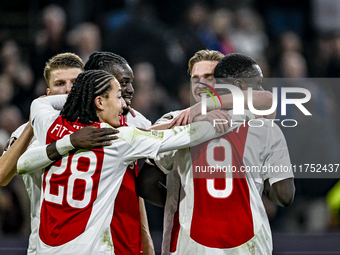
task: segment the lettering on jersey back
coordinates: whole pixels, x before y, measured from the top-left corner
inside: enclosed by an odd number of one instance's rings
[[[97,197],[98,187],[104,156],[102,148],[91,150],[74,150],[60,160],[56,162],[49,168],[45,172],[43,178],[43,189],[44,195],[41,208],[41,223],[39,229],[39,235],[41,240],[46,244],[52,246],[59,246],[71,241],[83,233],[86,227],[91,215],[93,203]],[[76,131],[73,126],[74,123],[70,123],[60,117],[58,117],[48,131],[46,139],[47,144],[59,139],[66,135]]]

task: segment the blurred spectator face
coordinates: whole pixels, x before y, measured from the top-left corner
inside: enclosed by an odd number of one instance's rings
[[[293,51],[300,52],[302,49],[302,44],[301,39],[296,33],[292,32],[287,32],[283,34],[282,33],[281,40],[282,50],[285,51]]]
[[[0,112],[0,116],[1,120],[7,120],[1,122],[1,128],[3,129],[9,134],[13,133],[17,127],[21,125],[23,122],[23,118],[21,113],[18,107],[13,105],[6,107],[4,107]]]
[[[133,98],[134,90],[132,83],[134,79],[134,75],[132,70],[130,66],[127,64],[123,65],[118,65],[112,70],[111,74],[114,75],[120,84],[122,91],[121,93],[128,107],[129,105],[130,107],[132,98]]]
[[[200,102],[201,100],[201,94],[205,92],[201,90],[197,87],[201,87],[204,88],[204,85],[203,85],[199,83],[204,83],[213,86],[215,85],[214,70],[218,62],[219,61],[204,61],[206,60],[198,62],[192,67],[191,77],[192,93],[194,98],[196,102]]]
[[[60,7],[52,4],[46,7],[43,12],[43,22],[45,27],[49,33],[52,37],[59,37],[63,32],[65,28],[66,22],[66,14],[64,10]]]
[[[77,77],[82,71],[80,68],[69,68],[65,69],[56,69],[51,71],[49,83],[49,87],[46,91],[48,95],[69,94],[70,91],[73,85],[73,84]]]
[[[195,27],[199,27],[205,24],[206,22],[209,11],[205,5],[201,3],[195,3],[189,8],[187,16],[189,21],[191,25]]]
[[[3,43],[3,46],[1,50],[1,57],[3,62],[7,64],[13,63],[17,63],[19,60],[19,50],[18,46],[16,42],[12,40],[8,40]]]
[[[134,66],[135,74],[135,78],[137,82],[138,80],[138,84],[142,84],[144,90],[145,86],[147,86],[149,87],[156,84],[156,75],[155,70],[152,64],[148,62],[142,62]]]
[[[232,12],[226,9],[220,9],[216,11],[212,16],[211,24],[212,28],[216,35],[221,36],[223,36],[230,32],[230,31],[232,28],[232,24],[233,16]]]
[[[100,29],[96,24],[92,23],[82,23],[74,29],[68,34],[68,42],[81,57],[82,58],[84,62],[86,62],[90,54],[91,54],[95,51],[100,51],[102,38],[101,36]]]
[[[8,104],[13,99],[14,93],[14,89],[12,81],[7,75],[1,75],[0,78],[0,106],[3,105]]]
[[[298,53],[288,52],[283,55],[281,64],[282,72],[285,78],[302,78],[307,76],[307,66],[306,61],[302,55]]]

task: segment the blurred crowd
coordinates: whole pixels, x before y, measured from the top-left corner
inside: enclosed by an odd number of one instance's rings
[[[337,78],[340,72],[340,1],[324,0],[211,0],[180,0],[168,1],[146,0],[122,0],[116,1],[88,0],[46,1],[29,1],[33,5],[26,4],[30,19],[27,26],[29,36],[23,40],[13,34],[10,26],[3,22],[0,28],[0,149],[3,149],[11,133],[20,125],[28,121],[30,104],[33,99],[46,93],[46,84],[42,75],[45,62],[54,55],[64,52],[72,52],[78,54],[85,63],[92,52],[104,50],[116,53],[127,59],[134,72],[134,83],[135,93],[132,106],[153,122],[165,113],[174,110],[186,108],[190,105],[190,81],[187,72],[187,61],[200,49],[218,50],[225,54],[236,52],[244,53],[256,59],[262,69],[265,78]],[[335,163],[340,151],[339,136],[340,120],[338,116],[340,87],[335,80],[323,86],[308,79],[308,83],[303,85],[312,92],[312,99],[306,108],[312,109],[313,117],[307,121],[295,108],[289,114],[300,121],[298,129],[284,130],[293,164],[316,163]],[[336,183],[338,179],[296,179],[297,192],[295,202],[288,208],[281,210],[265,201],[272,224],[273,231],[311,232],[339,231],[340,227],[337,208],[331,212],[326,196]],[[16,177],[9,186],[0,188],[0,231],[4,233],[16,233],[28,230],[26,221],[28,206],[23,197],[25,192]],[[162,224],[160,215],[160,224],[150,221],[151,229],[160,229]]]

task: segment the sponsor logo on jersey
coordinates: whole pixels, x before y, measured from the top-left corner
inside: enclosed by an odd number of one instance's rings
[[[174,118],[173,115],[167,115],[162,118],[162,119],[166,120],[170,120]]]
[[[4,151],[7,151],[14,143],[17,139],[17,137],[11,137],[8,141],[4,149]]]

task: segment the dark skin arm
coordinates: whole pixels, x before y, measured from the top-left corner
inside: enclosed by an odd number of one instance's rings
[[[275,204],[280,206],[285,207],[289,206],[293,201],[295,192],[295,187],[294,183],[293,178],[289,178],[275,183],[271,186],[270,187],[269,179],[265,180],[264,187],[264,192],[265,194],[271,202]]]
[[[104,146],[107,146],[111,145],[111,140],[117,139],[117,136],[113,135],[119,133],[119,131],[115,129],[109,128],[97,128],[93,126],[89,126],[83,128],[76,132],[70,135],[70,140],[75,149],[92,149]],[[56,141],[47,146],[46,151],[49,158],[53,161],[58,160],[62,157],[56,149]]]
[[[153,166],[145,163],[141,169],[137,177],[136,184],[136,194],[152,204],[161,207],[165,207],[166,195],[166,191],[167,193],[166,187],[159,182],[166,180],[166,175],[155,165]]]

